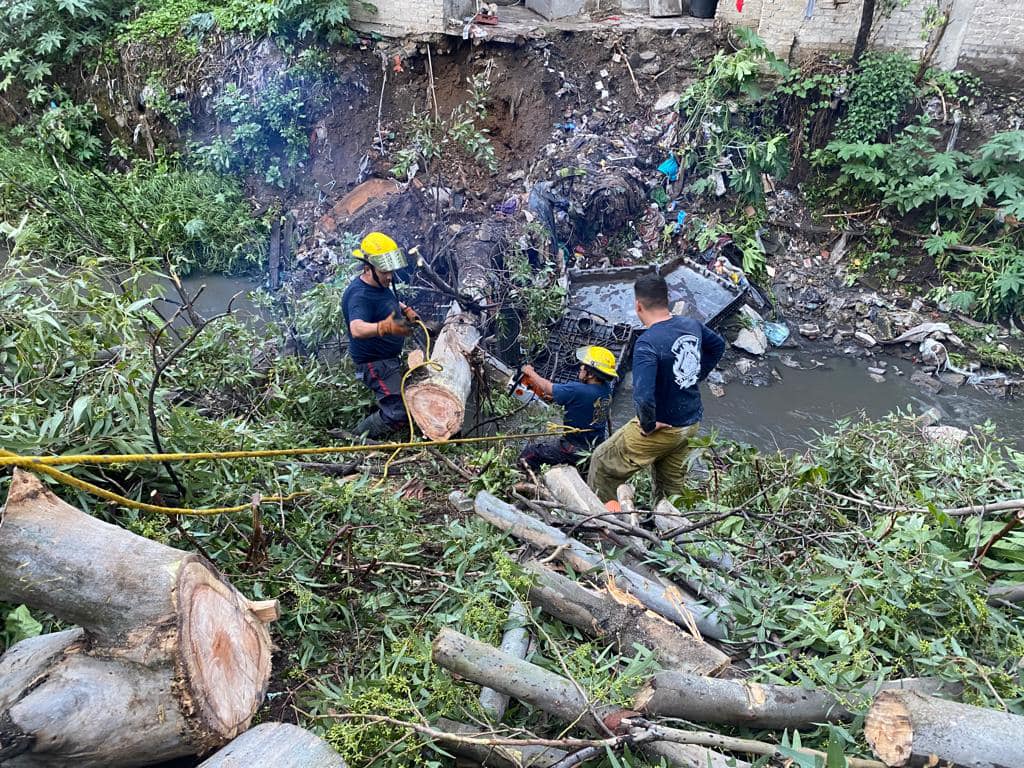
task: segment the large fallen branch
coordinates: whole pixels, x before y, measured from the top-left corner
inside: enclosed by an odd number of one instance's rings
[[[424,435],[433,440],[446,440],[461,430],[465,416],[466,404],[472,386],[472,371],[467,357],[476,347],[480,339],[480,333],[471,315],[464,312],[454,303],[434,344],[430,364],[411,377],[405,392],[405,405]]]
[[[515,601],[510,609],[509,615],[500,646],[501,651],[521,659],[527,656],[530,643],[530,636],[526,626],[528,618],[526,606],[521,601]],[[501,692],[486,687],[481,690],[479,699],[481,707],[493,722],[500,723],[503,718],[509,702],[509,697]]]
[[[682,672],[666,671],[655,674],[648,683],[636,696],[635,708],[642,713],[675,717],[700,722],[742,725],[763,728],[805,728],[817,723],[834,722],[851,718],[852,714],[827,692],[793,686],[769,685],[705,677]]]
[[[573,681],[454,631],[443,628],[434,641],[432,657],[435,663],[470,681],[496,689],[599,736],[611,736],[611,726],[630,714],[627,710],[590,701],[583,690]],[[659,741],[649,742],[649,735],[641,747],[646,754],[665,758],[670,764],[686,768],[750,768],[748,763],[732,759],[704,747]]]
[[[479,764],[495,768],[550,768],[569,754],[563,749],[529,744],[515,745],[476,743],[466,740],[460,741],[450,740],[442,742],[441,748]],[[483,728],[441,718],[437,722],[437,728],[456,736],[482,736],[487,739]]]
[[[30,474],[16,469],[0,522],[0,601],[23,603],[81,627],[19,642],[0,659],[0,761],[17,759],[14,765],[76,766],[80,768],[147,764],[216,748],[244,731],[262,700],[270,675],[271,643],[264,621],[276,619],[276,603],[258,604],[246,600],[206,560],[143,538],[98,520],[64,503]]]
[[[725,633],[713,609],[683,594],[679,589],[652,582],[604,555],[491,495],[482,490],[475,499],[475,511],[481,517],[502,530],[541,549],[554,549],[562,560],[579,572],[593,571],[596,578],[605,582],[610,581],[636,598],[648,609],[684,627],[694,626],[706,636],[722,640]]]
[[[1024,765],[1024,717],[904,691],[884,691],[877,696],[866,717],[864,729],[865,736],[873,751],[886,765],[895,767],[936,765],[969,768],[1012,768]]]
[[[276,768],[345,768],[345,763],[339,754],[324,741],[310,732],[291,724],[272,722],[258,725],[243,734],[219,751],[200,764],[197,768],[245,768],[249,766],[272,766]]]
[[[621,653],[632,654],[635,644],[649,649],[664,668],[681,670],[703,675],[714,675],[728,666],[730,659],[724,653],[691,635],[660,616],[645,609],[638,601],[625,595],[616,599],[608,590],[594,591],[534,561],[525,564],[525,570],[535,577],[530,593],[530,600],[552,616],[579,629],[589,635],[609,639]]]

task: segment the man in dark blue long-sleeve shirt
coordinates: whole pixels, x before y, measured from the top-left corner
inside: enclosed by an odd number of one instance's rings
[[[653,466],[656,493],[662,496],[678,494],[684,490],[691,440],[698,432],[703,412],[698,386],[717,365],[725,349],[724,339],[703,324],[689,318],[673,316],[669,310],[668,287],[662,276],[653,274],[640,277],[635,284],[636,312],[646,329],[637,339],[633,355],[633,386],[637,417],[626,424],[594,451],[587,482],[603,501],[615,499],[617,487],[645,467]]]

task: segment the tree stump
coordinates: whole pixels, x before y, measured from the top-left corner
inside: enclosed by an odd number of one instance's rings
[[[58,499],[33,475],[16,469],[0,520],[0,600],[26,604],[81,627],[19,642],[0,659],[0,761],[6,766],[130,766],[151,764],[178,756],[206,752],[245,732],[265,693],[271,669],[271,641],[265,621],[276,619],[276,603],[250,603],[205,559],[143,538],[90,516]]]

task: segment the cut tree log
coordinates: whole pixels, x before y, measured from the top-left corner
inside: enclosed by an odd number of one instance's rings
[[[527,607],[521,602],[516,600],[511,607],[500,647],[502,651],[517,658],[526,659],[530,643],[530,635],[526,626],[528,619]],[[490,688],[484,687],[481,691],[479,699],[481,707],[493,722],[500,723],[503,718],[509,702],[509,696]]]
[[[449,629],[442,628],[434,642],[432,656],[434,662],[471,682],[494,688],[570,723],[582,727],[596,736],[605,737],[610,733],[604,722],[612,723],[631,715],[630,711],[590,701],[579,685],[566,678]],[[704,747],[664,742],[650,742],[641,747],[646,754],[664,757],[670,764],[686,768],[750,768],[748,763],[730,758]]]
[[[833,722],[850,719],[853,715],[827,692],[793,686],[769,685],[704,677],[682,672],[666,671],[655,674],[636,697],[634,706],[640,713],[674,717],[699,722],[740,725],[763,728],[806,728],[816,723]]]
[[[407,409],[424,434],[431,440],[446,440],[461,430],[465,416],[467,401],[473,381],[472,372],[467,356],[475,349],[481,337],[472,315],[463,312],[457,303],[453,303],[443,327],[434,343],[430,364],[412,377],[406,387],[405,402]]]
[[[532,745],[517,746],[468,744],[464,742],[440,742],[439,747],[447,752],[462,757],[489,768],[549,768],[565,758],[568,753],[558,748]],[[439,729],[456,735],[469,736],[486,735],[483,728],[440,717],[435,726]]]
[[[1012,768],[1024,765],[1024,717],[984,708],[952,702],[914,692],[889,690],[878,693],[867,715],[864,727],[865,736],[874,753],[888,766],[899,768],[938,765],[959,768]]]
[[[611,640],[620,653],[632,655],[635,644],[650,649],[663,668],[680,670],[702,675],[715,675],[727,667],[731,661],[724,653],[687,633],[671,622],[644,608],[639,602],[627,595],[616,598],[608,590],[593,591],[535,561],[525,563],[524,569],[535,578],[530,590],[530,600],[550,615],[592,636]]]
[[[725,632],[713,609],[684,594],[681,590],[651,581],[558,530],[524,513],[485,491],[480,491],[475,500],[475,511],[479,516],[508,533],[541,549],[554,549],[562,560],[579,572],[593,571],[595,578],[625,590],[639,600],[645,607],[683,627],[695,629],[707,636],[723,640]]]
[[[623,546],[627,546],[646,563],[657,560],[642,540],[628,530],[638,528],[633,501],[633,488],[628,485],[620,485],[617,491],[621,511],[618,515],[609,512],[579,474],[576,468],[571,466],[558,466],[548,470],[544,475],[544,483],[553,496],[570,510],[602,517],[595,517],[594,522],[607,528],[622,527],[624,533],[612,535],[613,541]],[[729,600],[709,582],[710,577],[703,574],[697,577],[687,575],[693,570],[688,563],[675,561],[675,572],[668,578],[656,573],[652,580],[665,584],[670,580],[678,581],[695,596],[704,597],[718,609],[727,608]],[[714,621],[724,623],[722,615],[714,613]],[[650,535],[650,540],[658,544],[657,536]]]
[[[159,544],[98,520],[61,501],[34,476],[16,468],[0,524],[0,600],[39,609],[82,627],[17,643],[0,660],[0,762],[12,766],[126,766],[150,764],[178,756],[202,753],[222,745],[246,730],[265,693],[271,670],[271,641],[265,622],[276,616],[276,604],[248,602],[203,558]]]
[[[200,764],[197,768],[247,768],[263,766],[278,768],[346,768],[346,764],[338,753],[326,742],[310,732],[291,724],[276,722],[271,722],[258,725],[247,731]]]

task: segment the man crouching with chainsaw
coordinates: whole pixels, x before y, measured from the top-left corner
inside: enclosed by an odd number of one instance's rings
[[[363,239],[359,247],[352,255],[363,263],[362,272],[350,284],[343,295],[342,308],[350,339],[349,348],[358,378],[375,394],[378,410],[366,417],[355,427],[354,432],[370,439],[381,439],[407,426],[408,418],[401,390],[403,371],[400,357],[405,339],[413,333],[413,324],[420,319],[415,311],[400,302],[393,288],[394,273],[408,265],[405,255],[391,237],[379,232],[372,232]]]

